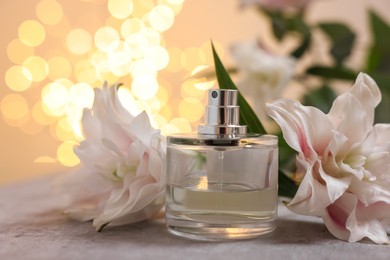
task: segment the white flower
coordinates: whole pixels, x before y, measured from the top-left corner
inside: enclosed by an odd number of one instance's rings
[[[361,73],[350,91],[340,96],[335,100],[329,113],[325,114],[316,108],[302,106],[298,101],[284,100],[278,100],[268,106],[268,114],[275,119],[282,129],[284,137],[290,146],[298,152],[297,159],[298,172],[305,174],[296,195],[288,205],[291,210],[300,214],[310,215],[322,217],[329,231],[338,238],[352,242],[358,241],[366,237],[377,243],[385,244],[390,242],[386,233],[385,222],[390,220],[390,124],[378,124],[373,126],[374,118],[374,110],[381,100],[381,93],[375,82],[368,75]]]
[[[265,103],[280,98],[282,92],[291,78],[294,72],[296,62],[294,58],[274,55],[262,49],[257,42],[254,41],[250,43],[234,45],[231,50],[242,76],[241,80],[237,84],[239,89],[244,95],[259,118],[263,120],[267,119],[265,116]]]
[[[92,109],[84,111],[82,122],[85,138],[75,150],[82,163],[81,168],[71,175],[67,182],[70,186],[73,198],[70,207],[66,209],[65,213],[74,218],[83,221],[93,219],[93,225],[100,231],[106,224],[117,225],[136,222],[149,218],[161,208],[163,204],[164,185],[162,178],[162,163],[159,151],[159,131],[152,129],[147,113],[143,112],[134,118],[122,105],[118,97],[117,86],[108,88],[106,82],[102,90],[96,88],[94,103]]]

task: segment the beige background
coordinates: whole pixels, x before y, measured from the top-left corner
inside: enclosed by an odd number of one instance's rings
[[[232,63],[227,51],[230,44],[239,41],[245,41],[267,33],[267,25],[252,9],[240,10],[238,0],[187,0],[181,12],[176,18],[175,23],[171,29],[165,33],[167,45],[182,48],[199,46],[209,39],[214,39],[221,43],[226,51],[224,58],[225,63]],[[70,170],[57,163],[33,163],[38,156],[46,156],[55,157],[58,143],[49,134],[49,130],[45,129],[40,134],[32,136],[24,134],[20,129],[7,126],[0,117],[0,184],[8,183],[61,171]],[[359,50],[350,62],[356,68],[364,55],[364,47],[368,45],[370,40],[367,22],[367,10],[372,8],[390,22],[390,0],[319,0],[313,2],[308,14],[308,19],[312,22],[321,20],[346,21],[359,33],[358,40]],[[17,37],[17,29],[20,23],[27,19],[34,19],[34,8],[38,0],[17,0],[9,1],[1,0],[0,5],[0,21],[1,27],[0,50],[0,98],[11,92],[4,83],[4,73],[12,64],[8,59],[6,53],[6,46],[13,39]],[[74,9],[81,13],[80,8],[90,12],[87,5],[81,5],[79,0],[58,1],[68,10]],[[105,4],[94,7],[92,11],[103,16],[107,15]],[[38,89],[30,89],[28,95],[35,99],[40,95]],[[171,81],[175,84],[182,80],[182,75],[171,75]]]

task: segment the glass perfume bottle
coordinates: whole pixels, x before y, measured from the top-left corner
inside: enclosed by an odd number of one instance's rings
[[[247,127],[239,124],[239,107],[237,103],[238,92],[234,90],[209,90],[205,119],[205,124],[198,127],[198,134],[170,136],[167,139],[166,178],[167,184],[166,207],[166,223],[169,231],[176,235],[192,239],[213,241],[250,238],[271,232],[275,229],[275,221],[277,214],[278,151],[277,136],[254,134],[247,134]]]

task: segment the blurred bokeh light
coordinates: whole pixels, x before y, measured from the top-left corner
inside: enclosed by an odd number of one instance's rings
[[[161,76],[158,72],[165,70],[172,73],[180,73],[184,77],[213,64],[208,41],[197,47],[190,47],[183,49],[168,44],[164,38],[164,33],[173,26],[175,18],[181,10],[185,0],[95,0],[83,1],[90,5],[91,10],[99,8],[100,12],[80,13],[78,23],[74,22],[68,9],[63,6],[64,2],[59,0],[40,0],[35,4],[35,18],[25,19],[17,28],[17,38],[10,41],[7,47],[7,57],[12,64],[5,73],[5,82],[11,93],[1,98],[1,112],[4,122],[10,126],[20,128],[25,134],[34,135],[40,133],[44,128],[48,128],[52,138],[58,142],[57,152],[55,158],[43,154],[35,159],[35,163],[56,161],[65,166],[76,166],[79,161],[72,148],[84,138],[80,123],[83,109],[92,107],[94,96],[93,88],[102,86],[105,80],[110,84],[124,83],[119,92],[121,101],[131,114],[136,114],[145,110],[151,118],[153,126],[160,129],[164,135],[181,132],[191,132],[203,115],[205,91],[213,86],[214,82],[207,82],[200,80],[183,81],[182,86],[174,90],[168,80]],[[28,89],[39,89],[40,96],[29,97]],[[222,53],[221,44],[215,43]],[[70,11],[77,13],[77,8]]]

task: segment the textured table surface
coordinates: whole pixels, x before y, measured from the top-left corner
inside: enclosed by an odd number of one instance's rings
[[[350,243],[337,240],[329,233],[319,219],[299,216],[290,212],[280,205],[279,212],[278,229],[272,234],[252,240],[222,243],[201,242],[191,241],[174,237],[166,231],[163,219],[119,227],[109,227],[101,233],[97,233],[90,223],[80,223],[69,220],[61,214],[59,199],[50,192],[51,177],[43,179],[0,187],[0,259],[306,259],[390,259],[390,246],[376,245],[367,240],[359,243]]]

